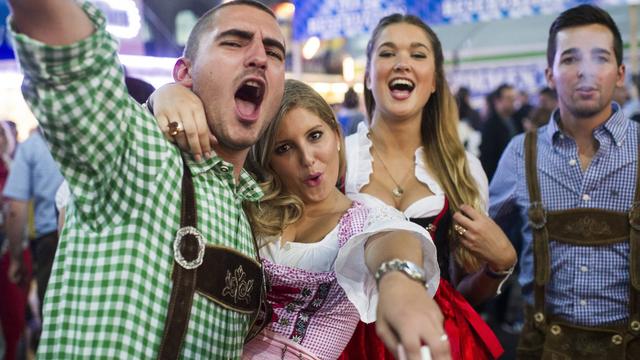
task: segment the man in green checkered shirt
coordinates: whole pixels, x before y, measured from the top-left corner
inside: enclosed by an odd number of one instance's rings
[[[70,185],[74,197],[61,238],[45,300],[44,325],[38,356],[51,359],[97,358],[120,359],[149,359],[157,357],[165,324],[172,285],[173,240],[180,223],[182,160],[179,150],[164,138],[154,119],[127,95],[122,71],[117,59],[118,44],[105,30],[105,18],[90,4],[77,5],[73,0],[11,0],[12,14],[10,22],[24,76],[23,93],[44,130],[52,151]],[[233,248],[249,256],[255,256],[250,228],[241,205],[244,200],[256,201],[262,196],[259,187],[242,168],[249,149],[275,114],[282,96],[284,81],[284,38],[270,9],[246,2],[225,3],[195,27],[183,57],[178,60],[174,70],[175,81],[192,89],[205,103],[208,125],[219,141],[213,145],[214,154],[199,162],[187,160],[194,182],[199,229],[208,242]],[[183,358],[223,359],[240,357],[250,316],[222,308],[196,293],[181,354]]]

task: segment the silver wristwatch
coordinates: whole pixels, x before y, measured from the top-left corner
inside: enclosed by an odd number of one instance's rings
[[[428,288],[426,276],[424,270],[413,262],[398,259],[394,259],[389,261],[382,263],[378,269],[375,274],[376,284],[378,284],[381,278],[386,274],[392,271],[399,271],[403,273],[411,279],[419,282],[423,284]]]

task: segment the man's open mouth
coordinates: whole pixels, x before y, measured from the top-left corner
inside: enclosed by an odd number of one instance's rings
[[[240,116],[244,119],[250,120],[256,118],[265,93],[265,85],[262,81],[254,80],[247,80],[239,87],[235,94],[236,107]]]

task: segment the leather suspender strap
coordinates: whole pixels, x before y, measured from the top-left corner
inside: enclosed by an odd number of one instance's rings
[[[527,133],[525,137],[525,167],[527,184],[530,200],[530,207],[528,211],[529,223],[532,229],[533,238],[534,274],[534,319],[537,326],[542,326],[544,319],[544,301],[545,285],[549,279],[550,268],[548,231],[546,225],[546,212],[543,206],[541,196],[537,174],[537,133],[535,130]]]
[[[264,315],[255,332],[260,331],[271,318],[266,300],[265,276],[261,264],[255,259],[245,255],[232,248],[208,244],[197,229],[197,218],[195,194],[191,174],[186,162],[183,161],[182,194],[180,227],[173,245],[174,259],[172,277],[172,288],[162,341],[160,347],[158,358],[162,360],[178,359],[187,330],[195,292],[227,309],[252,316],[252,322],[255,323],[259,315]]]
[[[629,308],[631,320],[640,321],[640,233],[640,128],[639,126],[637,139],[638,145],[636,173],[636,184],[633,204],[629,212],[630,236],[630,253],[629,257],[630,265],[630,297]]]
[[[527,177],[527,185],[531,203],[537,202],[541,202],[541,194],[537,177],[537,131],[528,131],[525,136],[525,166]]]
[[[196,283],[196,269],[187,269],[174,261],[172,279],[173,284],[164,332],[158,358],[162,360],[178,359],[188,325]],[[195,228],[197,224],[197,217],[194,190],[190,171],[183,159],[182,195],[180,229],[190,226]],[[194,234],[185,234],[179,250],[187,261],[192,261],[197,258],[199,241]]]

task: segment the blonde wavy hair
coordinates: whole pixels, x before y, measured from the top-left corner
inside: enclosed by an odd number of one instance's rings
[[[432,29],[419,18],[412,15],[392,14],[381,19],[373,31],[372,36],[367,46],[367,61],[365,77],[368,78],[371,64],[371,60],[375,44],[382,31],[389,25],[401,23],[405,23],[419,27],[426,33],[431,43],[435,59],[435,73],[436,91],[431,95],[422,112],[421,129],[421,139],[425,152],[425,160],[428,167],[444,191],[449,201],[451,211],[457,211],[462,204],[468,204],[477,209],[482,209],[484,205],[481,200],[477,185],[470,172],[464,148],[458,136],[458,125],[459,119],[457,106],[455,100],[450,91],[443,68],[444,58],[441,43]],[[462,246],[458,246],[458,240],[452,227],[448,232],[449,248],[454,249],[454,256],[456,261],[465,271],[470,272],[476,271],[482,264],[480,260]],[[365,87],[364,93],[365,105],[370,119],[375,109],[375,100],[371,91]]]
[[[275,172],[270,164],[274,150],[277,133],[283,120],[291,110],[301,108],[314,114],[324,121],[339,137],[340,144],[339,157],[339,182],[344,176],[346,163],[345,146],[340,126],[332,110],[325,100],[314,90],[309,86],[300,81],[294,80],[286,80],[283,97],[278,113],[252,149],[247,160],[246,167],[257,179],[265,195],[258,203],[245,203],[245,208],[254,233],[260,242],[258,246],[264,246],[268,237],[280,234],[285,227],[297,221],[302,216],[304,209],[304,204],[298,197],[286,191],[280,178]]]

